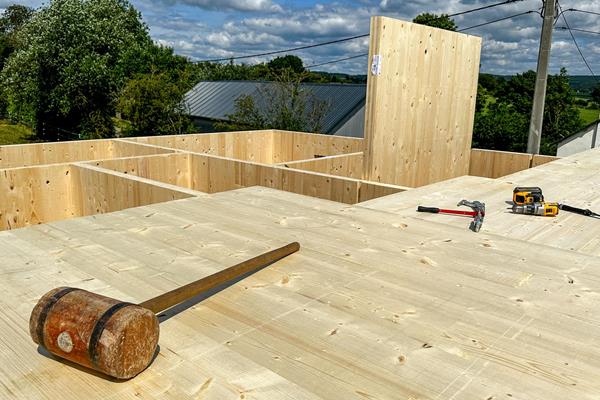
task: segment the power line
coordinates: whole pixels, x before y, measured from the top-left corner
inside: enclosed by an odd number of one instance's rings
[[[506,0],[506,1],[489,5],[485,6],[456,13],[447,15],[447,17],[453,17],[470,13],[487,9],[495,7],[502,5],[524,1],[525,0]],[[444,17],[442,16],[443,17],[438,17],[438,19]]]
[[[598,82],[598,80],[586,59],[579,45],[576,40],[571,28],[565,16],[561,6],[559,2],[557,0],[557,3],[558,7],[561,12],[562,17],[567,29],[568,30],[575,45],[582,59],[590,72],[594,79]]]
[[[535,11],[532,10],[528,11],[512,15],[494,20],[479,24],[458,30],[458,32],[462,32],[468,30],[488,25],[506,20],[525,15],[533,13],[538,13],[538,11]]]
[[[532,11],[529,11],[502,18],[473,26],[459,30],[459,32],[462,31],[467,30],[486,25],[491,24],[515,17],[524,15],[532,13],[538,13],[538,11]],[[310,65],[304,68],[309,68],[319,66],[340,62],[365,56],[369,53],[364,53],[358,55],[340,59],[322,63]],[[506,4],[518,1],[524,1],[522,0],[511,0],[506,2],[500,3],[493,5],[479,8],[474,10],[476,10],[493,7],[502,4]],[[456,14],[452,14],[454,15],[449,15],[449,17],[456,15]],[[458,13],[459,14],[463,13]]]
[[[324,42],[276,51],[266,52],[256,54],[213,59],[203,60],[197,62],[214,62],[227,61],[252,58],[285,53],[290,52],[312,48],[333,44],[354,40],[361,38],[368,37],[369,33],[345,38]],[[507,0],[502,2],[467,10],[453,14],[445,15],[431,19],[433,20],[445,17],[453,17],[483,10],[503,5],[524,1],[525,0]],[[486,25],[488,23],[471,27],[460,30],[461,31],[471,29],[480,26]],[[493,21],[489,23],[497,22],[504,19]],[[512,17],[508,17],[507,19]]]
[[[366,56],[368,56],[368,53],[365,53],[353,56],[335,60],[316,64],[313,64],[305,67],[306,69],[325,65],[341,62]]]
[[[345,38],[324,42],[292,48],[276,51],[266,52],[257,54],[216,59],[206,60],[199,61],[202,62],[213,62],[226,61],[240,59],[244,59],[264,56],[278,54],[295,51],[327,45],[353,40],[369,36],[369,34],[364,34],[346,38]]]
[[[570,9],[566,9],[565,12],[577,12],[600,16],[600,13],[598,12],[591,11],[585,10],[583,10],[571,8]]]
[[[570,28],[571,29],[570,30],[578,32],[600,35],[600,32],[587,30],[575,28]],[[556,29],[564,30],[568,30],[569,28],[568,28],[564,26],[559,26],[561,27],[556,27]]]

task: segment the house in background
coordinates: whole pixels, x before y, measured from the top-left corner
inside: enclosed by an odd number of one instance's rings
[[[598,147],[600,147],[600,138],[598,138],[600,119],[590,124],[578,132],[561,141],[558,145],[557,156],[564,157],[587,150]]]
[[[186,94],[184,100],[194,122],[199,129],[204,132],[215,132],[214,122],[227,121],[227,116],[235,113],[235,102],[240,96],[249,95],[255,99],[255,104],[259,107],[266,106],[266,102],[262,98],[268,90],[268,85],[275,85],[271,82],[247,81],[202,81]],[[324,116],[321,133],[334,135],[356,137],[363,137],[365,112],[366,84],[326,84],[306,83],[301,86],[309,90],[316,99],[326,102],[329,106]]]

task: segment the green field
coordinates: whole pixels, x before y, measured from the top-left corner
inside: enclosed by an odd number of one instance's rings
[[[15,125],[6,120],[0,119],[0,145],[19,144],[26,143],[30,143],[32,138],[32,131],[27,127],[23,125]]]
[[[595,109],[579,108],[580,116],[582,119],[585,125],[588,125],[593,122],[599,119],[600,115],[600,109]]]

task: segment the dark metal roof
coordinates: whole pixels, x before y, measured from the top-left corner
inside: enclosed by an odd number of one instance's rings
[[[247,81],[202,81],[186,94],[184,100],[192,117],[214,120],[227,120],[227,115],[235,113],[235,100],[243,95],[251,95],[259,107],[266,107],[263,93],[269,93],[269,86],[275,84],[271,82]],[[301,86],[309,91],[318,99],[330,105],[323,119],[322,133],[332,133],[364,105],[366,94],[366,84],[322,84],[306,83]]]

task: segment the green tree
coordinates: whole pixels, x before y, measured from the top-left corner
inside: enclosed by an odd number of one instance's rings
[[[254,65],[238,64],[225,64],[205,62],[201,62],[196,65],[197,76],[198,80],[214,81],[223,80],[264,80],[269,78],[271,71],[267,65],[262,63]]]
[[[29,20],[33,14],[33,9],[17,4],[8,6],[0,16],[0,71],[2,70],[7,59],[15,50],[15,38],[16,34],[23,24]],[[7,104],[5,99],[5,95],[0,86],[0,116],[4,115],[6,110]]]
[[[495,94],[497,90],[501,84],[501,78],[499,78],[490,74],[480,73],[479,76],[479,85],[486,90],[491,94]]]
[[[473,142],[474,146],[483,148],[501,150],[522,152],[526,151],[528,133],[535,86],[536,75],[535,71],[528,71],[522,74],[517,74],[509,80],[499,82],[495,93],[496,99],[494,103],[479,107],[476,113]],[[561,140],[578,131],[582,126],[582,122],[579,116],[575,94],[569,83],[567,72],[563,67],[558,75],[549,75],[546,97],[540,150],[542,154],[554,155],[558,144]]]
[[[279,73],[284,69],[289,69],[298,74],[304,72],[305,69],[301,58],[297,56],[293,55],[285,55],[287,56],[277,57],[269,62],[267,64],[268,68],[276,74]]]
[[[482,110],[477,112],[475,120],[473,140],[473,147],[478,148],[509,151],[522,152],[526,150],[529,121],[526,115],[520,112],[511,103],[499,101],[495,103],[489,104],[487,110]]]
[[[455,21],[446,14],[439,15],[428,13],[422,13],[415,17],[413,20],[414,23],[420,24],[451,31],[457,31],[457,26]]]
[[[154,45],[137,60],[139,73],[129,80],[121,92],[117,106],[117,110],[130,122],[130,129],[124,134],[129,135],[179,134],[189,132],[192,127],[190,119],[187,115],[183,100],[185,93],[191,89],[197,81],[197,72],[193,64],[186,58],[174,54],[171,48]]]
[[[600,108],[600,84],[598,84],[593,90],[591,93],[591,97],[593,102],[595,102]]]
[[[183,91],[172,79],[167,72],[142,74],[128,81],[119,100],[118,108],[126,119],[131,123],[131,130],[125,134],[134,135],[182,134],[190,132],[192,125],[186,109],[182,101]]]
[[[298,74],[288,69],[283,69],[271,85],[266,85],[258,99],[248,95],[239,97],[235,104],[236,108],[234,113],[228,116],[228,122],[217,123],[215,127],[220,130],[272,129],[278,129],[294,131],[317,132],[321,131],[324,116],[329,106],[326,102],[318,100],[307,88],[303,87],[302,83],[308,74],[305,72]]]
[[[36,133],[42,140],[55,140],[60,137],[56,132],[75,132],[86,138],[112,136],[114,131],[112,119],[118,94],[128,78],[139,68],[137,61],[152,44],[146,27],[141,20],[139,14],[127,0],[54,0],[46,7],[36,11],[33,16],[16,34],[16,50],[10,57],[0,77],[8,103],[8,112],[14,118],[35,128]]]
[[[0,69],[1,71],[6,60],[15,50],[15,36],[19,29],[33,16],[33,9],[25,6],[15,4],[7,7],[0,17]]]

